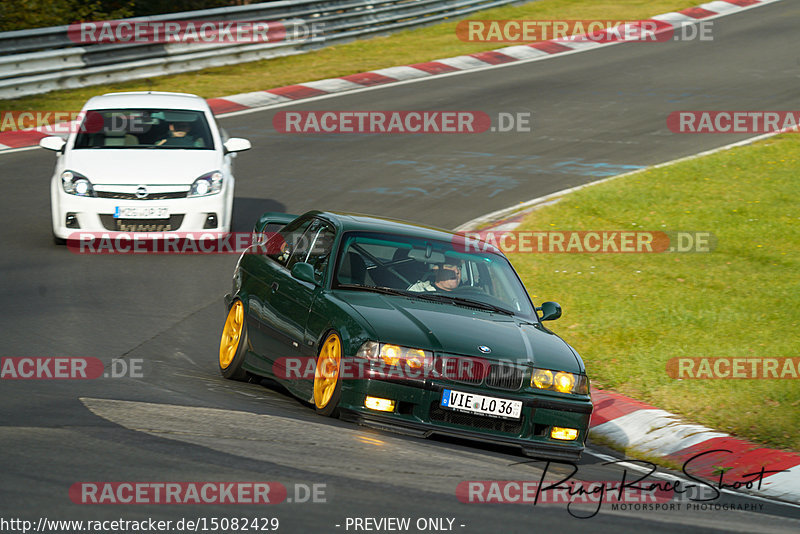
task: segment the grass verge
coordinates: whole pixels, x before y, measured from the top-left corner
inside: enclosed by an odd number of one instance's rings
[[[508,46],[501,43],[469,43],[460,41],[455,34],[456,22],[447,22],[426,27],[334,46],[306,54],[223,67],[211,68],[194,72],[48,93],[0,101],[0,110],[79,110],[90,96],[108,92],[146,90],[187,92],[209,98],[273,88],[389,67],[478,52]],[[643,19],[662,13],[698,5],[698,0],[541,0],[527,4],[493,9],[468,15],[469,19],[534,19],[541,20],[576,19],[633,20]],[[658,46],[658,43],[642,43],[637,46]]]
[[[800,135],[784,134],[758,143],[648,171],[575,192],[529,215],[518,230],[674,230],[711,231],[718,240],[712,253],[610,254],[514,254],[509,256],[537,302],[557,299],[564,307],[564,316],[552,327],[582,354],[594,385],[627,394],[701,424],[777,448],[800,451],[800,400],[797,379],[671,379],[666,373],[667,360],[676,357],[799,357],[800,353],[800,204],[797,170],[800,165]]]

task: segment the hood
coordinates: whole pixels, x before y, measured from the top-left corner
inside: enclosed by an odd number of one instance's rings
[[[341,290],[336,292],[338,297],[360,314],[370,326],[379,341],[429,350],[496,360],[510,360],[529,363],[538,367],[580,373],[584,372],[583,362],[565,341],[539,324],[528,322],[521,318],[448,304],[360,291]],[[488,346],[492,351],[485,355],[478,346]]]
[[[71,170],[83,174],[95,185],[111,184],[120,185],[159,184],[167,185],[182,184],[190,185],[196,178],[208,172],[222,169],[219,153],[213,150],[137,149],[81,149],[68,151],[68,156],[64,163],[65,170]]]

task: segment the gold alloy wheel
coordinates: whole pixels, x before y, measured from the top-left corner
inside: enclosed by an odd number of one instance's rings
[[[319,355],[315,372],[314,385],[314,400],[315,404],[318,409],[324,409],[331,400],[337,385],[339,374],[341,359],[341,342],[337,333],[332,333],[326,338]]]
[[[243,304],[240,300],[236,300],[230,310],[225,323],[220,343],[219,360],[220,369],[227,369],[236,355],[240,340],[242,335],[244,316]]]

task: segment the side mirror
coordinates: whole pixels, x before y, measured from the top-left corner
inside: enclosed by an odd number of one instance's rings
[[[294,264],[291,270],[291,274],[295,279],[313,284],[317,284],[315,277],[314,269],[312,265],[308,263],[304,262],[299,262]]]
[[[562,310],[559,304],[555,302],[549,301],[543,303],[541,307],[536,308],[537,311],[541,311],[542,313],[541,321],[555,320],[561,317]]]
[[[244,151],[251,149],[251,144],[249,140],[241,138],[229,138],[223,145],[224,151],[227,155],[227,153],[232,153]]]
[[[66,143],[65,139],[59,136],[49,136],[42,138],[39,142],[39,146],[46,149],[54,151],[62,151]]]

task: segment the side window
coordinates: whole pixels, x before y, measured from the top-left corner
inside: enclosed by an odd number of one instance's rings
[[[267,256],[286,267],[289,261],[296,248],[302,245],[302,239],[304,234],[315,219],[309,218],[302,220],[292,222],[270,238],[267,245]]]
[[[325,271],[332,251],[335,234],[334,229],[326,223],[317,219],[311,225],[298,243],[287,265],[289,269],[297,262],[306,262],[310,264],[314,267],[315,277],[319,284],[323,281]]]

